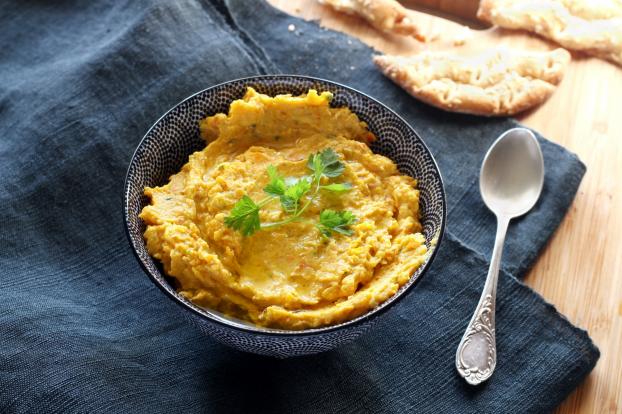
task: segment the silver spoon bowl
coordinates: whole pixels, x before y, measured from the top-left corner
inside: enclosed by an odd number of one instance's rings
[[[523,128],[514,128],[503,133],[492,145],[485,155],[480,174],[480,192],[485,204],[497,217],[497,231],[489,270],[480,300],[456,352],[456,367],[459,373],[469,384],[476,385],[488,379],[495,369],[497,360],[495,334],[495,305],[497,282],[506,232],[511,219],[527,213],[536,203],[541,193],[544,180],[544,166],[542,153],[536,137],[530,130]]]

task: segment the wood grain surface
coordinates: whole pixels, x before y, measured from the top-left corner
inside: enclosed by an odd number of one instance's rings
[[[601,357],[595,369],[582,385],[557,409],[556,413],[622,413],[622,68],[601,60],[576,53],[562,83],[554,94],[545,104],[518,117],[520,121],[579,155],[588,169],[575,200],[560,227],[527,277],[526,282],[578,326],[587,330],[601,351]],[[322,26],[349,33],[384,53],[408,55],[426,49],[445,49],[454,47],[454,40],[465,36],[463,25],[442,18],[455,11],[462,23],[469,22],[477,7],[477,0],[404,0],[406,6],[427,12],[411,12],[431,41],[425,45],[411,39],[379,33],[360,19],[336,13],[312,0],[269,0],[276,8],[307,19],[319,19]],[[490,28],[470,31],[464,49],[485,47],[494,44],[541,50],[555,46],[527,33]],[[469,23],[473,27],[485,27],[480,23]],[[437,16],[429,14],[432,9]]]

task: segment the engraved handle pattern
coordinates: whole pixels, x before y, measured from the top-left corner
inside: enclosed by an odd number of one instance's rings
[[[476,385],[488,379],[494,371],[497,362],[495,332],[495,306],[497,282],[505,236],[510,218],[498,217],[497,232],[489,270],[481,297],[476,309],[457,349],[456,356],[456,367],[460,375],[471,385]]]
[[[472,321],[461,342],[456,357],[456,366],[460,375],[464,377],[469,384],[476,385],[488,379],[492,374],[496,365],[496,348],[494,319],[495,305],[492,294],[487,294],[481,307],[478,307],[475,316],[477,317]]]

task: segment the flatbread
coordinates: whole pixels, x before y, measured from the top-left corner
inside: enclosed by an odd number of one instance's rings
[[[622,66],[622,0],[481,0],[478,12],[478,17],[501,27],[513,29],[522,29],[530,31],[552,40],[566,48],[585,52],[612,61]]]
[[[408,10],[395,0],[318,0],[319,3],[326,5],[332,8],[336,11],[358,16],[364,19],[374,27],[384,32],[414,37],[421,41],[425,41],[425,37],[420,33],[419,29],[412,20]]]
[[[499,49],[466,55],[449,52],[424,52],[410,57],[390,56],[375,56],[374,61],[384,74],[416,98],[431,105],[449,111],[488,116],[503,116],[515,114],[540,104],[550,96],[563,77],[564,70],[570,60],[570,54],[562,48],[547,52],[522,51]]]

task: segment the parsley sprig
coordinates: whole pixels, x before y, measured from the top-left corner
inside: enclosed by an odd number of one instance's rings
[[[355,223],[357,219],[354,214],[348,211],[336,211],[327,209],[320,212],[320,222],[316,226],[325,237],[330,237],[334,232],[349,236],[353,234],[353,233],[349,226]]]
[[[302,220],[302,216],[322,189],[339,194],[351,190],[352,186],[348,183],[330,183],[322,186],[322,176],[329,179],[339,177],[343,172],[345,167],[334,150],[329,148],[309,156],[307,164],[307,168],[312,171],[310,175],[297,178],[284,178],[272,164],[266,169],[270,180],[263,191],[269,196],[256,203],[245,194],[235,205],[224,221],[226,226],[241,232],[246,237],[261,229],[277,227],[289,223]],[[319,222],[315,225],[323,236],[330,237],[335,233],[346,235],[352,235],[351,225],[358,221],[352,212],[346,211],[336,211],[327,209],[320,212]],[[262,223],[260,219],[259,212],[262,207],[276,199],[280,201],[281,207],[288,217],[278,222]]]

